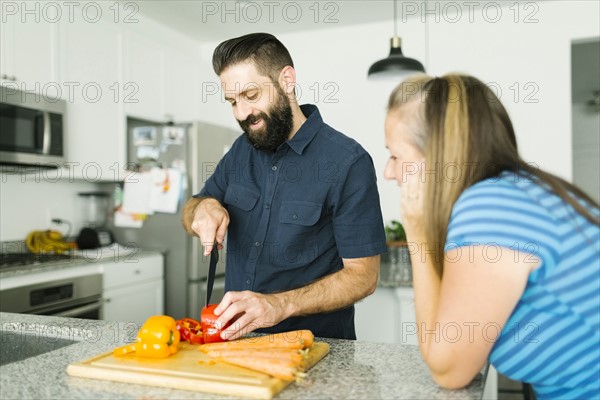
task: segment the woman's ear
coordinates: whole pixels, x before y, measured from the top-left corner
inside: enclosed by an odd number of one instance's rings
[[[289,97],[294,94],[296,83],[296,76],[295,69],[290,66],[285,66],[281,71],[279,77],[279,82],[280,86]]]

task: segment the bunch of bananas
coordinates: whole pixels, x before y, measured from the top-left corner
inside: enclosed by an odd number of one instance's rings
[[[62,233],[54,230],[46,230],[44,231],[33,231],[28,234],[25,243],[30,252],[35,253],[52,253],[61,254],[74,248],[74,244],[64,240]]]

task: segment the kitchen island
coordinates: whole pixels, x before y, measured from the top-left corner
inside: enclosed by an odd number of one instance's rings
[[[55,399],[59,398],[76,399],[211,399],[228,397],[205,393],[71,377],[67,375],[66,368],[71,362],[81,361],[131,341],[137,332],[136,324],[6,313],[0,313],[2,353],[10,352],[6,331],[11,334],[30,339],[49,344],[66,339],[74,340],[75,343],[49,352],[0,366],[0,399]],[[409,345],[382,344],[332,339],[318,339],[330,344],[330,353],[310,371],[305,379],[286,388],[275,398],[282,399],[477,399],[482,397],[484,380],[481,374],[464,390],[445,390],[436,385],[421,358],[417,347]]]

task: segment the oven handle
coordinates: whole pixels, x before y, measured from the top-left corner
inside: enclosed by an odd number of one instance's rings
[[[102,301],[99,301],[79,307],[61,312],[51,315],[57,317],[77,317],[78,315],[86,313],[92,311],[99,310],[102,306]]]

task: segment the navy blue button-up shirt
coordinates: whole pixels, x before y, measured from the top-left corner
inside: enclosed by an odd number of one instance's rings
[[[304,104],[301,108],[307,119],[292,139],[283,144],[272,154],[254,149],[245,136],[240,136],[218,165],[214,173],[197,196],[209,196],[218,199],[228,211],[230,216],[226,247],[226,291],[249,290],[262,293],[280,292],[304,286],[320,278],[343,268],[342,258],[357,258],[377,255],[386,251],[385,236],[374,167],[371,157],[358,143],[325,124],[316,106]],[[275,332],[299,329],[311,329],[316,336],[355,339],[354,320],[354,306],[329,313],[290,318],[262,332]]]

